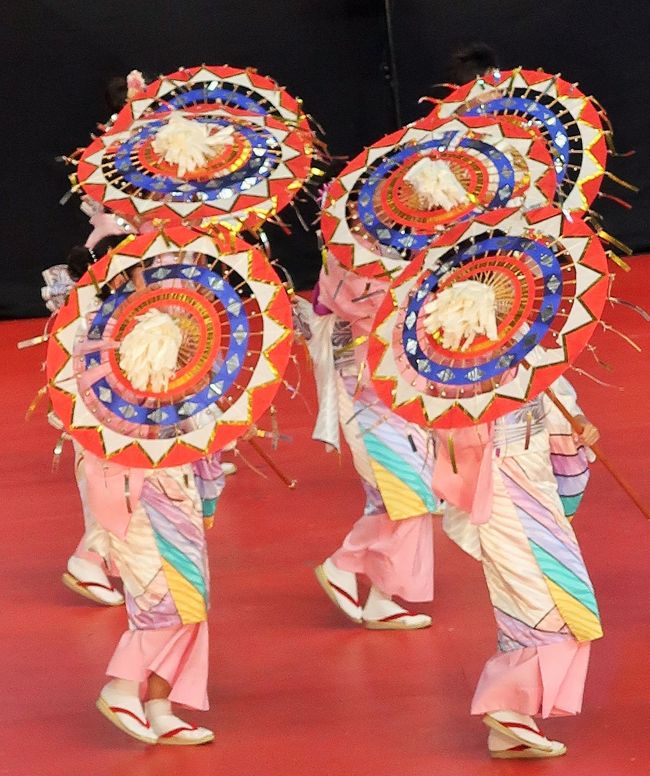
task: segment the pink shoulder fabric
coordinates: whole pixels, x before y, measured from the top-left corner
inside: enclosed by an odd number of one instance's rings
[[[489,521],[492,507],[492,461],[493,449],[491,428],[484,423],[475,427],[449,430],[438,429],[436,433],[439,444],[436,453],[436,463],[433,476],[433,490],[436,496],[470,514],[470,521],[476,525]],[[453,449],[455,467],[451,459],[450,449]]]
[[[83,464],[87,487],[88,506],[95,519],[102,527],[123,539],[126,535],[132,514],[138,503],[147,470],[129,468],[103,460],[85,451],[83,459]]]

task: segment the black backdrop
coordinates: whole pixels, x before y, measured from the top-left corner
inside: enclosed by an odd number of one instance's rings
[[[53,157],[85,144],[96,122],[107,118],[102,92],[108,78],[136,68],[155,74],[205,62],[252,66],[278,80],[304,99],[305,108],[325,127],[332,154],[352,155],[393,127],[393,107],[385,73],[386,53],[385,0],[4,0],[1,49],[6,58],[1,71],[3,102],[2,202],[0,206],[2,258],[0,317],[43,315],[39,294],[41,269],[62,260],[70,246],[85,239],[88,229],[74,199],[62,208],[57,203],[67,187],[66,171]],[[650,247],[647,217],[650,196],[645,184],[650,176],[650,143],[646,129],[648,90],[646,39],[650,23],[649,0],[546,0],[391,0],[400,104],[405,122],[424,114],[416,99],[446,77],[450,52],[469,41],[485,40],[499,52],[502,66],[523,65],[561,72],[605,103],[617,130],[618,146],[638,150],[633,160],[614,160],[613,171],[644,186],[631,213],[605,202],[598,208],[606,216],[609,229],[638,249]],[[296,227],[291,238],[272,230],[271,238],[275,254],[287,265],[303,288],[313,280],[319,263],[314,236]]]

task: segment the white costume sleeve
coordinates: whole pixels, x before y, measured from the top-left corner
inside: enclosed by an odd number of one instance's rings
[[[550,387],[557,397],[567,409],[570,414],[574,416],[583,414],[581,409],[577,402],[577,395],[575,390],[566,377],[562,376],[552,383]],[[560,412],[550,399],[544,394],[544,404],[547,415],[554,421],[564,419]]]
[[[309,332],[307,344],[312,363],[316,385],[319,409],[315,426],[311,437],[336,449],[340,450],[340,440],[337,390],[332,338],[336,318],[335,314],[319,315],[315,313],[310,303],[300,297],[296,297],[294,301],[295,312],[300,319],[301,327]]]

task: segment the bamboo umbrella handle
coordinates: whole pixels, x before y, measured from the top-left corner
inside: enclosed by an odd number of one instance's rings
[[[297,481],[286,476],[277,466],[271,458],[256,441],[257,440],[248,437],[247,441],[255,451],[265,462],[269,467],[289,489],[296,489]]]
[[[602,451],[598,443],[589,446],[596,457],[605,467],[623,490],[647,519],[650,520],[650,512],[636,492],[626,481],[615,467],[607,458]],[[558,398],[551,388],[547,388],[546,393],[548,397],[570,424],[573,430],[579,434],[583,431],[583,427]]]

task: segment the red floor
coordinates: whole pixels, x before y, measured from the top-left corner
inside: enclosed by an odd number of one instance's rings
[[[595,645],[582,716],[548,722],[545,730],[567,742],[569,755],[556,761],[530,763],[489,761],[484,750],[485,730],[466,713],[481,664],[494,647],[493,625],[480,568],[436,530],[436,601],[422,608],[433,615],[434,627],[417,633],[368,632],[344,622],[314,582],[311,568],[335,548],[361,508],[361,495],[347,455],[340,461],[308,439],[313,419],[301,398],[282,401],[281,425],[295,440],[282,448],[282,467],[300,482],[293,493],[274,478],[263,479],[243,467],[227,487],[210,541],[213,578],[211,711],[193,718],[216,729],[216,743],[199,749],[148,748],[126,738],[95,711],[93,702],[103,681],[103,669],[125,623],[124,612],[87,605],[60,584],[59,577],[80,533],[81,517],[71,474],[71,449],[67,448],[57,474],[50,471],[55,432],[45,425],[42,409],[26,424],[23,413],[44,377],[37,367],[45,350],[16,351],[15,341],[38,333],[42,321],[1,323],[3,422],[0,480],[4,486],[4,555],[0,584],[3,624],[0,634],[0,774],[11,776],[153,776],[191,774],[253,775],[442,776],[523,773],[588,775],[650,774],[650,527],[598,464],[576,525],[600,598],[607,638]],[[585,410],[603,430],[603,447],[650,503],[647,403],[650,373],[647,351],[638,355],[612,333],[597,336],[600,357],[612,364],[613,372],[602,371],[587,354],[580,366],[625,389],[606,389],[575,375]],[[649,265],[636,260],[633,274],[619,277],[615,294],[650,306]],[[650,327],[630,311],[615,306],[608,317],[649,348]],[[304,396],[313,405],[311,383],[304,374]]]

